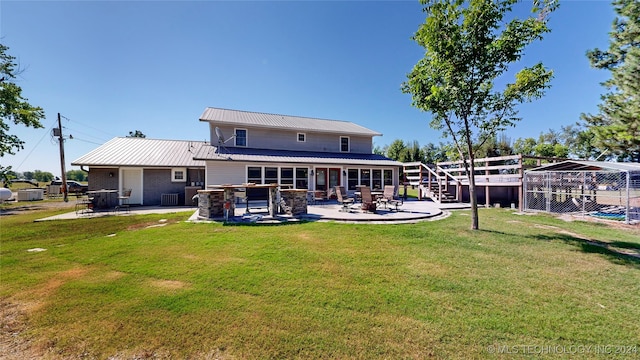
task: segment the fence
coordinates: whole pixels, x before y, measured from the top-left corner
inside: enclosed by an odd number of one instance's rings
[[[532,211],[544,211],[552,213],[570,213],[575,215],[590,216],[607,219],[629,222],[640,220],[640,173],[617,171],[531,171],[524,174],[524,209]]]

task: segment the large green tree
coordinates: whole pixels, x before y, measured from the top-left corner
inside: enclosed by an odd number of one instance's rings
[[[596,49],[586,52],[591,64],[594,68],[610,70],[612,77],[601,84],[608,90],[601,97],[598,114],[582,114],[583,118],[595,135],[596,144],[626,160],[640,162],[640,0],[614,0],[613,5],[617,16],[613,23],[610,39],[609,48],[605,50]]]
[[[12,155],[16,152],[24,148],[24,142],[15,135],[9,133],[10,127],[10,123],[36,128],[42,128],[40,120],[45,117],[43,109],[39,107],[32,106],[22,95],[22,90],[14,81],[19,72],[15,58],[7,53],[8,47],[0,43],[0,158],[8,154]],[[9,180],[8,172],[11,167],[4,168],[0,164],[0,177],[6,181]]]
[[[472,218],[471,229],[478,229],[479,225],[474,172],[475,149],[500,131],[520,120],[517,116],[516,104],[542,96],[552,77],[552,72],[539,63],[522,69],[515,74],[515,79],[498,90],[494,82],[510,69],[510,65],[520,60],[526,46],[550,31],[547,25],[547,15],[556,8],[555,2],[539,3],[535,2],[530,17],[505,20],[505,16],[510,13],[517,0],[422,0],[427,17],[414,36],[415,41],[425,49],[425,55],[414,67],[402,87],[403,92],[411,94],[413,107],[432,113],[431,127],[443,130],[446,135],[451,137],[464,163],[468,176]]]

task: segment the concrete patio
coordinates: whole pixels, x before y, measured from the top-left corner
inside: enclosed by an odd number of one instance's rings
[[[361,222],[384,224],[414,223],[421,221],[441,219],[449,215],[449,210],[468,209],[470,204],[460,203],[439,204],[431,201],[418,201],[414,199],[407,199],[399,208],[399,212],[388,208],[378,208],[375,213],[365,212],[360,209],[361,204],[357,203],[350,206],[350,212],[342,211],[343,207],[334,200],[323,204],[308,205],[306,214],[295,216],[280,214],[275,217],[269,216],[266,206],[262,207],[251,207],[248,214],[246,208],[240,205],[236,208],[233,216],[229,218],[229,223],[248,223],[271,224],[306,221],[331,221],[349,223],[363,223]],[[205,219],[199,218],[196,211],[188,221],[198,222],[205,221],[224,222],[224,218]]]
[[[411,199],[405,201],[397,212],[390,209],[380,208],[374,213],[363,212],[360,208],[360,204],[351,205],[350,212],[341,211],[343,207],[334,201],[316,205],[309,205],[307,214],[295,216],[280,214],[275,217],[269,216],[266,207],[252,207],[247,215],[246,208],[240,205],[235,209],[235,213],[228,220],[232,223],[259,223],[268,224],[307,221],[332,221],[350,223],[366,222],[371,223],[411,223],[420,221],[440,219],[447,216],[449,210],[464,209],[469,208],[469,204],[460,203],[440,204],[429,201],[419,201]],[[186,212],[193,212],[188,221],[193,222],[225,222],[224,217],[209,219],[198,217],[198,207],[138,206],[127,211],[116,212],[112,211],[103,211],[78,213],[74,211],[36,220],[41,221],[81,219],[91,219],[106,216],[124,216]]]

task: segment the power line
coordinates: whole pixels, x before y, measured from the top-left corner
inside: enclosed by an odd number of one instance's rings
[[[118,136],[107,132],[102,129],[91,126],[71,119],[61,115],[61,117],[69,121],[91,129],[102,133],[109,136],[110,137],[116,137]]]
[[[71,137],[69,139],[73,140],[77,140],[97,145],[102,145],[102,144],[94,142],[94,141],[87,140],[75,137],[76,136],[72,137],[70,136]]]
[[[63,126],[64,129],[69,130],[69,131],[74,133],[78,133],[85,136],[104,142],[108,141],[104,139],[93,135],[76,129]],[[73,137],[73,139],[76,139],[76,137]]]
[[[24,163],[25,161],[29,159],[29,158],[33,152],[39,145],[45,137],[48,133],[49,134],[55,125],[55,121],[47,130],[39,140],[36,144],[29,152],[19,165],[16,167],[16,171],[18,171]]]

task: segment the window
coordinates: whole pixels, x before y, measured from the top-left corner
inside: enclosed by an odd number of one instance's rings
[[[384,185],[393,185],[393,172],[394,171],[385,169],[383,172],[384,177],[383,179]]]
[[[280,171],[280,184],[293,186],[294,182],[294,172],[293,168],[281,168]]]
[[[296,168],[296,189],[308,189],[308,169],[306,168]]]
[[[297,141],[300,142],[306,142],[306,134],[304,133],[297,133]]]
[[[340,151],[343,152],[349,152],[350,150],[350,144],[349,137],[340,137]]]
[[[186,176],[186,169],[184,168],[175,168],[171,170],[171,181],[174,182],[185,182],[187,181]]]
[[[382,170],[378,169],[374,169],[372,172],[372,178],[373,182],[372,189],[377,190],[381,190],[382,188]]]
[[[348,190],[357,190],[358,180],[358,169],[348,169],[347,176],[348,174],[347,186],[348,184]]]
[[[370,182],[371,174],[371,170],[369,169],[361,169],[360,172],[360,185],[365,186],[371,186]]]
[[[278,182],[278,168],[274,167],[265,167],[265,184],[279,183]]]
[[[260,184],[262,183],[262,167],[248,167],[247,170],[247,182],[251,183]]]
[[[246,147],[247,145],[247,130],[245,129],[235,129],[235,146],[242,147]]]

